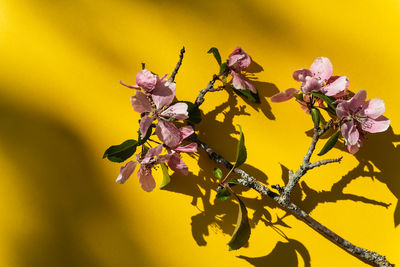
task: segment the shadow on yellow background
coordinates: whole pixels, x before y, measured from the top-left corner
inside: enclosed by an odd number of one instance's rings
[[[123,187],[114,182],[120,166],[100,159],[108,146],[136,136],[139,116],[132,111],[129,101],[132,92],[118,84],[119,79],[132,84],[141,62],[160,75],[173,70],[179,49],[185,44],[187,52],[177,79],[177,97],[181,100],[193,100],[217,70],[216,62],[205,52],[212,46],[218,47],[225,58],[237,45],[241,45],[255,60],[253,82],[261,95],[261,105],[251,105],[233,93],[219,92],[206,96],[203,120],[198,129],[200,138],[229,160],[234,160],[237,138],[236,124],[243,125],[249,157],[243,168],[266,185],[283,184],[288,170],[297,168],[310,142],[307,136],[312,121],[293,103],[271,104],[267,98],[277,92],[298,85],[291,77],[293,70],[308,67],[317,56],[328,56],[331,60],[336,74],[350,77],[352,92],[365,87],[369,98],[379,97],[384,99],[392,126],[387,132],[369,136],[360,152],[353,156],[345,152],[343,144],[338,144],[328,157],[344,156],[342,164],[323,167],[306,175],[294,197],[297,204],[322,223],[355,244],[385,254],[392,263],[400,264],[399,156],[400,90],[397,85],[400,58],[398,30],[400,26],[400,1],[393,1],[272,1],[100,1],[76,0],[70,1],[1,1],[0,6],[0,164],[3,178],[0,183],[0,266],[246,266],[366,266],[350,256],[302,223],[251,191],[238,188],[249,211],[252,234],[248,247],[232,252],[227,251],[227,243],[236,223],[237,207],[233,201],[214,201],[216,184],[211,172],[215,166],[203,152],[186,158],[191,172],[185,177],[173,175],[171,185],[148,194],[141,190],[134,176]]]

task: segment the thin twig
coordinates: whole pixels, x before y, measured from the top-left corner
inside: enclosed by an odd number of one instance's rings
[[[220,87],[222,86],[215,88],[213,87],[215,82],[218,80],[219,80],[219,75],[214,74],[213,77],[214,78],[210,81],[205,89],[201,90],[199,94],[196,99],[195,104],[195,105],[199,107],[205,100],[204,97],[205,96],[207,92],[213,92],[218,91],[224,89],[224,87]]]
[[[340,163],[342,157],[335,159],[327,159],[312,163],[311,164],[310,159],[315,149],[317,143],[320,137],[333,126],[333,121],[331,120],[321,129],[317,127],[314,127],[314,132],[313,136],[312,141],[306,154],[303,159],[302,163],[298,170],[294,173],[291,171],[289,171],[289,179],[287,185],[285,185],[282,191],[281,197],[281,201],[289,201],[291,192],[292,192],[298,183],[302,176],[304,176],[307,172],[307,171],[317,167],[331,163],[336,163],[336,162]]]
[[[175,77],[177,74],[182,63],[185,51],[185,47],[182,47],[182,49],[180,51],[179,59],[174,70],[171,75],[169,79],[170,82],[174,82],[175,78]]]

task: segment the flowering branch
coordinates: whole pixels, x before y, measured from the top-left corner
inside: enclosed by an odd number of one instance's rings
[[[197,153],[197,147],[202,148],[213,161],[224,166],[229,172],[217,185],[217,199],[224,200],[233,195],[239,204],[238,222],[229,245],[230,249],[239,249],[247,243],[251,231],[245,205],[230,187],[231,183],[251,188],[275,201],[277,205],[308,225],[334,243],[352,255],[373,266],[385,267],[392,266],[383,255],[356,246],[341,237],[311,217],[290,200],[290,195],[302,177],[311,169],[332,163],[340,163],[343,157],[309,162],[322,135],[332,128],[339,128],[328,140],[318,155],[322,156],[335,146],[341,132],[349,152],[354,154],[358,151],[366,132],[374,133],[385,131],[389,126],[390,120],[383,116],[385,109],[383,101],[379,99],[366,100],[366,90],[361,90],[350,99],[347,95],[349,80],[346,76],[332,76],[332,66],[329,59],[321,57],[315,60],[310,69],[299,69],[293,73],[293,78],[301,83],[300,90],[290,88],[271,97],[271,102],[280,102],[295,98],[305,112],[311,115],[315,127],[312,141],[299,169],[295,172],[289,171],[289,182],[283,187],[278,185],[272,186],[278,193],[272,190],[238,167],[247,160],[247,152],[243,132],[240,126],[240,137],[237,147],[235,164],[232,164],[199,139],[192,126],[201,121],[201,112],[199,108],[205,100],[205,95],[209,92],[232,89],[236,93],[255,103],[259,100],[257,90],[246,77],[246,69],[251,65],[251,58],[241,47],[237,47],[230,55],[226,62],[222,61],[218,49],[213,47],[207,52],[213,54],[220,67],[219,74],[215,74],[205,89],[201,90],[194,103],[187,101],[174,101],[176,87],[175,78],[182,64],[185,51],[184,47],[180,50],[179,60],[169,79],[157,75],[146,69],[142,69],[135,77],[136,85],[121,84],[135,90],[135,94],[130,98],[133,109],[140,114],[139,128],[137,140],[129,139],[119,145],[109,147],[102,156],[114,162],[123,162],[135,154],[135,158],[122,166],[116,182],[121,184],[125,183],[139,165],[137,174],[141,187],[148,192],[152,191],[156,185],[151,171],[161,165],[164,178],[161,184],[160,189],[170,182],[168,168],[179,174],[188,175],[188,167],[182,159],[181,153]],[[327,124],[320,110],[330,113],[331,119]],[[213,173],[217,178],[222,179],[222,171],[216,168]],[[182,120],[190,125],[184,126],[175,123]],[[240,178],[233,179],[228,178],[232,172]],[[220,81],[224,85],[214,88],[216,81]],[[151,147],[147,141],[155,142],[157,147]],[[159,141],[149,138],[156,135]],[[141,152],[134,154],[139,146]]]

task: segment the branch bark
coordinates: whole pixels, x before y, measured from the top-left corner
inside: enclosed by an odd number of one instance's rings
[[[356,246],[335,233],[311,217],[288,199],[283,200],[280,195],[272,191],[266,186],[258,182],[255,178],[238,168],[234,168],[233,172],[239,175],[240,178],[236,180],[243,186],[254,189],[262,195],[267,196],[274,200],[281,208],[287,211],[319,233],[326,237],[326,238],[352,255],[358,258],[364,262],[373,266],[384,267],[394,266],[388,262],[385,257],[375,252]],[[190,138],[194,141],[204,150],[213,161],[224,166],[228,170],[232,169],[233,165],[216,152],[206,144],[198,139],[195,134]]]

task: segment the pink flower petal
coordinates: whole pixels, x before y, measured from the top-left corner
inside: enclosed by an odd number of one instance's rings
[[[182,126],[184,127],[180,127],[179,130],[181,134],[181,139],[183,140],[185,139],[194,133],[194,131],[192,127],[190,126]]]
[[[144,191],[149,192],[151,192],[155,187],[156,186],[154,178],[153,179],[151,168],[147,168],[142,165],[139,170],[138,173],[139,182]]]
[[[348,101],[349,105],[349,109],[355,112],[356,111],[357,111],[360,106],[364,103],[366,99],[366,95],[367,95],[365,90],[360,90]]]
[[[314,77],[321,80],[325,81],[329,79],[331,76],[333,72],[333,67],[329,59],[325,57],[318,57],[312,64],[310,69],[313,74]]]
[[[146,136],[148,130],[154,119],[153,118],[146,115],[142,117],[140,123],[140,129],[141,135],[142,137]]]
[[[171,157],[167,162],[168,166],[174,171],[178,173],[183,175],[187,175],[188,173],[188,166],[183,162],[179,153],[174,153]]]
[[[149,149],[145,156],[140,162],[142,164],[146,164],[150,162],[152,158],[156,157],[157,156],[162,152],[163,147],[161,144],[157,146]]]
[[[180,133],[181,131],[181,136],[182,140],[187,138],[193,134],[194,132],[193,128],[191,127],[193,126],[184,126],[180,128],[179,129]]]
[[[132,96],[131,99],[131,103],[135,111],[141,113],[146,112],[150,112],[152,111],[152,107],[150,102],[146,95],[142,92],[140,91],[136,91],[135,96]]]
[[[308,76],[304,79],[306,79],[306,81],[301,88],[304,93],[307,93],[313,91],[320,91],[321,87],[320,81],[313,77]]]
[[[173,148],[178,146],[182,140],[181,139],[181,134],[179,130],[172,122],[168,121],[164,121],[160,120],[157,126],[155,131],[159,139],[170,148]]]
[[[294,88],[289,88],[274,95],[270,97],[271,102],[273,102],[277,103],[286,101],[292,98],[293,98],[295,92],[296,93],[300,90],[298,90]]]
[[[385,131],[389,128],[390,124],[390,120],[384,116],[381,116],[375,119],[368,118],[366,121],[361,124],[363,130],[364,130],[371,133],[376,133]]]
[[[145,69],[140,71],[139,72],[136,76],[135,81],[136,79],[136,84],[145,90],[145,91],[150,92],[155,89],[156,84],[158,79],[157,75],[153,74],[148,70]]]
[[[382,115],[385,111],[385,105],[383,100],[381,99],[376,98],[366,101],[363,105],[363,109],[362,113],[369,117],[370,118],[375,119]]]
[[[346,91],[349,85],[349,79],[345,76],[334,76],[330,78],[327,83],[321,90],[325,95],[330,96],[334,96],[340,93]]]
[[[347,101],[343,101],[338,104],[336,109],[336,113],[339,119],[342,119],[347,117],[350,116],[349,107],[349,103]]]
[[[229,67],[233,68],[237,70],[241,70],[245,69],[250,66],[251,60],[251,59],[249,55],[239,46],[229,55]]]
[[[360,138],[360,134],[356,126],[353,122],[354,121],[350,121],[342,124],[341,129],[342,134],[345,140],[345,144],[351,146],[357,144]]]
[[[242,90],[249,90],[255,94],[257,94],[257,90],[255,88],[246,78],[234,71],[231,71],[232,81],[233,86],[235,89]]]
[[[157,84],[155,89],[152,92],[152,97],[153,101],[158,109],[160,109],[164,106],[166,106],[170,104],[173,100],[175,96],[176,83],[175,85],[175,83],[167,82],[169,81],[160,80]]]
[[[131,176],[135,169],[137,164],[138,163],[134,161],[130,161],[124,166],[120,168],[120,172],[116,180],[116,182],[120,184],[124,184],[129,177]]]
[[[174,149],[176,151],[191,153],[193,153],[197,152],[197,143],[191,143],[185,146],[181,146]]]
[[[188,105],[185,103],[179,102],[169,107],[160,114],[167,117],[171,117],[180,120],[184,120],[188,118],[188,111],[187,113]]]
[[[347,146],[348,151],[352,154],[354,154],[358,152],[360,148],[360,144],[355,144],[357,145]]]
[[[306,82],[306,77],[309,76],[313,76],[312,72],[308,69],[301,69],[294,71],[293,76],[293,78],[297,81],[302,82]]]

